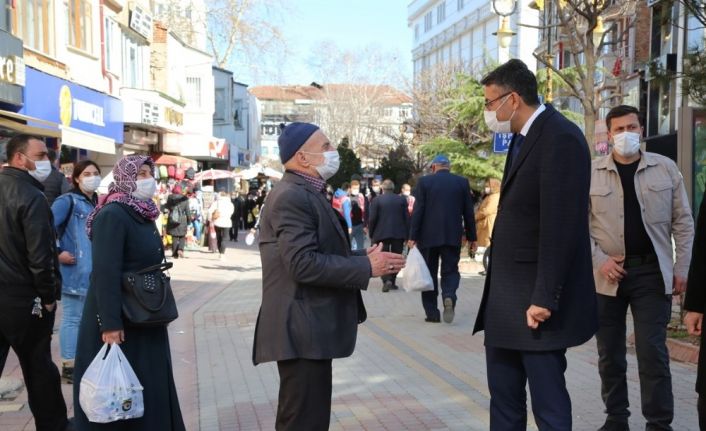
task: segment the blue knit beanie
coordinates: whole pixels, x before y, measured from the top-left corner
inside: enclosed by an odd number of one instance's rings
[[[294,155],[301,147],[320,127],[310,123],[295,122],[285,126],[282,131],[278,139],[278,143],[281,162],[284,164],[294,156]]]

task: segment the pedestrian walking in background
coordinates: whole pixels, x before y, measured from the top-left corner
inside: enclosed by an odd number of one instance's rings
[[[412,216],[409,248],[418,247],[427,264],[434,283],[434,290],[421,293],[422,300],[427,322],[440,322],[440,315],[438,307],[438,284],[439,262],[441,259],[441,290],[444,322],[450,323],[454,320],[460,276],[458,267],[463,236],[467,239],[470,250],[476,251],[476,237],[474,217],[469,185],[467,179],[450,173],[450,161],[445,155],[438,155],[433,159],[431,166],[433,174],[420,178],[413,193],[416,199]]]
[[[44,193],[51,208],[55,199],[59,196],[69,191],[71,187],[65,175],[57,169],[55,165],[57,157],[56,151],[52,149],[47,149],[50,165],[50,169],[49,174],[42,183],[44,188]]]
[[[231,241],[238,242],[238,234],[241,227],[241,223],[244,206],[244,200],[239,193],[234,193],[232,196],[232,203],[234,208],[233,213],[231,217],[232,226],[230,230],[229,238]]]
[[[365,248],[365,240],[368,221],[368,214],[369,206],[367,198],[361,193],[360,187],[360,183],[357,179],[350,182],[350,196],[349,194],[351,208],[350,213],[351,221],[353,250],[361,250]]]
[[[410,193],[412,189],[410,185],[406,183],[402,185],[401,191],[401,195],[406,199],[408,206],[408,211],[410,215],[411,216],[413,212],[415,200],[414,196]]]
[[[376,179],[375,177],[371,182],[371,184],[368,190],[368,195],[367,197],[370,204],[373,200],[382,193],[380,180]]]
[[[488,178],[485,183],[484,192],[484,197],[475,213],[475,217],[478,246],[485,248],[489,247],[495,221],[497,214],[500,195],[500,180],[493,178]]]
[[[185,238],[188,229],[190,210],[188,197],[183,192],[181,185],[178,184],[173,187],[172,192],[168,197],[166,207],[169,211],[167,226],[167,232],[172,238],[172,259],[184,258]]]
[[[405,265],[403,256],[382,252],[379,248],[351,252],[348,234],[344,230],[342,217],[332,210],[325,197],[326,181],[335,174],[339,166],[338,153],[318,126],[307,123],[291,123],[284,128],[278,140],[281,160],[286,170],[282,180],[270,194],[261,221],[259,242],[262,264],[263,289],[262,302],[256,325],[253,350],[253,364],[276,361],[280,379],[279,396],[275,429],[279,431],[328,431],[331,414],[332,374],[332,359],[350,356],[354,350],[358,325],[367,319],[360,290],[366,289],[371,278],[398,272]]]
[[[52,207],[53,218],[58,240],[58,257],[62,278],[61,302],[62,306],[62,319],[59,332],[62,363],[61,377],[66,382],[72,384],[75,353],[79,327],[89,284],[89,278],[93,268],[91,244],[86,231],[86,220],[97,204],[97,196],[96,191],[101,181],[101,171],[97,164],[90,160],[83,160],[74,165],[71,179],[73,186],[72,190],[56,199]]]
[[[696,227],[685,297],[683,307],[687,312],[684,318],[684,323],[690,335],[701,336],[701,346],[706,345],[706,333],[703,329],[703,317],[706,310],[706,192],[700,206]],[[698,400],[697,407],[700,430],[706,430],[706,349],[700,347],[698,362],[696,385],[695,389],[698,394]]]
[[[342,216],[347,227],[348,234],[352,235],[351,203],[351,200],[349,196],[350,184],[345,181],[336,191],[333,196],[332,205],[333,209]]]
[[[153,177],[154,163],[148,156],[131,155],[121,158],[112,171],[114,179],[105,202],[93,211],[87,221],[87,232],[92,241],[93,270],[80,327],[74,373],[74,404],[76,428],[82,431],[97,430],[142,431],[185,431],[174,382],[167,326],[146,327],[134,326],[123,320],[121,287],[124,273],[139,271],[164,262],[164,249],[154,222],[161,212],[152,199],[157,186]],[[145,411],[141,418],[103,424],[89,422],[80,406],[79,391],[82,376],[104,343],[118,344],[143,387]]]
[[[0,352],[7,352],[10,346],[18,357],[28,395],[28,402],[38,431],[61,431],[68,429],[67,412],[61,389],[59,372],[51,357],[51,342],[56,313],[56,305],[61,293],[61,281],[52,212],[42,191],[42,182],[50,172],[46,169],[49,162],[46,145],[41,139],[26,135],[17,135],[9,140],[6,146],[8,165],[0,171],[0,271]],[[0,366],[0,375],[6,363],[4,354]]]
[[[232,225],[231,217],[232,217],[234,211],[234,207],[229,197],[223,189],[218,194],[218,198],[212,203],[208,211],[210,220],[215,228],[216,232],[217,247],[219,255],[219,259],[223,260],[225,255],[226,247],[224,241],[228,234]]]
[[[592,274],[588,211],[590,176],[590,156],[587,143],[580,129],[548,104],[540,104],[536,78],[522,61],[513,59],[500,66],[483,78],[485,101],[485,120],[490,130],[497,133],[514,133],[505,167],[497,215],[494,226],[490,262],[474,332],[485,330],[486,363],[490,397],[490,430],[523,430],[527,427],[526,387],[529,382],[535,420],[540,430],[572,430],[571,401],[565,384],[566,348],[586,343],[597,330],[596,297]]]
[[[407,199],[394,193],[394,183],[390,180],[386,180],[381,184],[383,194],[374,200],[370,208],[369,229],[372,244],[382,244],[383,251],[399,254],[403,252],[404,243],[408,238],[410,226],[410,216],[407,210]],[[396,274],[382,276],[383,286],[382,291],[387,292],[392,289],[397,289],[396,282]]]
[[[630,415],[626,374],[626,314],[629,307],[633,316],[636,352],[640,379],[642,412],[647,422],[647,429],[671,429],[674,412],[674,404],[668,351],[666,346],[667,326],[671,318],[672,294],[680,294],[685,291],[694,233],[693,219],[682,176],[674,162],[670,158],[639,150],[643,131],[638,110],[631,106],[621,105],[611,109],[606,118],[608,137],[613,145],[612,153],[593,161],[590,195],[590,231],[593,242],[593,266],[597,295],[600,327],[596,335],[603,400],[608,418],[601,430],[627,430]],[[676,262],[673,258],[672,238],[676,247]]]
[[[201,240],[203,232],[203,210],[200,202],[195,192],[191,192],[188,196],[189,206],[190,222],[193,228],[193,230],[196,241],[197,244],[201,244]]]

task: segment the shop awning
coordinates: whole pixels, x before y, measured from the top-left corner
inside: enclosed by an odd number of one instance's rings
[[[34,135],[57,138],[61,137],[61,132],[58,124],[52,122],[13,112],[12,111],[0,110],[0,126],[8,128],[23,133]],[[26,124],[22,122],[32,123],[34,124]]]
[[[197,161],[184,157],[176,155],[166,154],[161,154],[153,159],[156,165],[178,165],[182,168],[188,169],[190,167],[196,169],[197,167]]]
[[[60,126],[61,131],[62,145],[65,145],[86,150],[110,154],[115,154],[115,139],[105,137],[69,127]]]

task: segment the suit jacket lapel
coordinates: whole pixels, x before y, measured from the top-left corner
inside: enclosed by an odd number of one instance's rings
[[[531,126],[526,136],[517,156],[517,159],[511,161],[512,163],[507,172],[509,160],[506,160],[506,165],[505,169],[507,173],[503,180],[503,189],[505,189],[509,184],[522,164],[537,142],[547,119],[556,113],[556,111],[551,105],[547,104],[545,111],[539,115]],[[503,196],[501,193],[501,200]]]

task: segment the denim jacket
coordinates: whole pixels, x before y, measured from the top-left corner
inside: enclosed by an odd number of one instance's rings
[[[93,210],[95,206],[85,195],[75,190],[57,197],[52,206],[55,227],[58,231],[69,216],[65,229],[58,242],[60,251],[67,251],[75,257],[76,261],[74,265],[61,264],[60,268],[63,280],[62,293],[76,295],[85,296],[89,285],[89,279],[92,269],[92,258],[91,243],[86,232],[86,223],[88,216]],[[68,214],[72,199],[74,202],[72,214]]]

